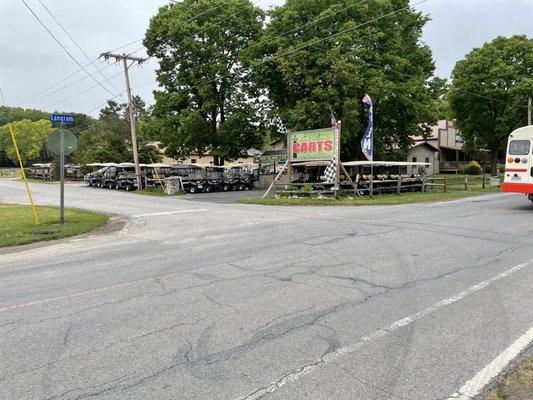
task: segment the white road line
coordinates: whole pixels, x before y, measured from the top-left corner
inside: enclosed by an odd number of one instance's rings
[[[483,389],[488,384],[501,373],[503,369],[529,345],[533,340],[533,327],[531,327],[525,334],[520,337],[473,377],[472,379],[467,382],[455,393],[447,400],[470,400],[480,393]]]
[[[267,386],[258,390],[251,394],[240,398],[240,400],[257,400],[279,389],[289,383],[296,381],[309,374],[315,371],[319,368],[345,355],[353,353],[367,343],[386,336],[402,327],[406,326],[462,299],[489,286],[494,283],[513,274],[529,265],[529,262],[518,265],[485,281],[479,283],[455,295],[440,301],[416,313],[401,319],[385,327],[379,329],[368,335],[361,338],[354,344],[344,347],[338,349],[325,355],[311,364],[305,366],[297,370],[290,372],[277,381],[273,381]]]
[[[194,213],[199,212],[204,212],[209,211],[206,209],[191,209],[187,210],[172,211],[164,212],[151,213],[143,214],[139,214],[131,216],[134,218],[137,218],[155,216],[160,216],[176,214]]]

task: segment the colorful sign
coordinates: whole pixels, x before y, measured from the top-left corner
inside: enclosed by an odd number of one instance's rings
[[[254,158],[254,163],[259,164],[268,164],[281,163],[285,163],[287,160],[287,154],[280,154],[282,155],[277,155],[259,156]]]
[[[326,160],[330,161],[335,156],[336,132],[334,128],[323,129],[297,132],[290,133],[288,148],[288,156],[291,161],[313,161]]]

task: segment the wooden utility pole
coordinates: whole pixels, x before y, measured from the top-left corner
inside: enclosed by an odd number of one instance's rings
[[[134,107],[132,99],[131,89],[128,70],[133,64],[138,63],[140,66],[146,59],[135,57],[125,54],[114,54],[110,52],[101,53],[100,57],[102,57],[106,60],[113,58],[118,62],[123,61],[126,85],[129,105],[128,105],[131,129],[132,146],[135,168],[136,178],[137,176],[138,189],[142,189],[142,183],[141,174],[139,162],[138,148],[136,130],[136,119]],[[128,66],[128,61],[133,61],[129,64]]]

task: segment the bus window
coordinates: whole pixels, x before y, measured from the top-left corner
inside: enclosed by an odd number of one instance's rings
[[[528,140],[512,140],[509,145],[509,155],[527,155],[529,154],[530,146],[530,141]]]

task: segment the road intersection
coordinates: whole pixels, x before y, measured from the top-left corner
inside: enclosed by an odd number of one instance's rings
[[[498,194],[444,203],[381,207],[265,207],[171,198],[159,198],[67,185],[66,205],[115,214],[129,221],[120,232],[74,238],[38,248],[17,249],[0,255],[0,398],[15,399],[444,399],[451,397],[503,352],[530,330],[533,324],[533,253],[532,206],[520,196]],[[25,202],[23,186],[17,181],[0,180],[0,202]],[[57,185],[32,185],[39,204],[57,204]]]

